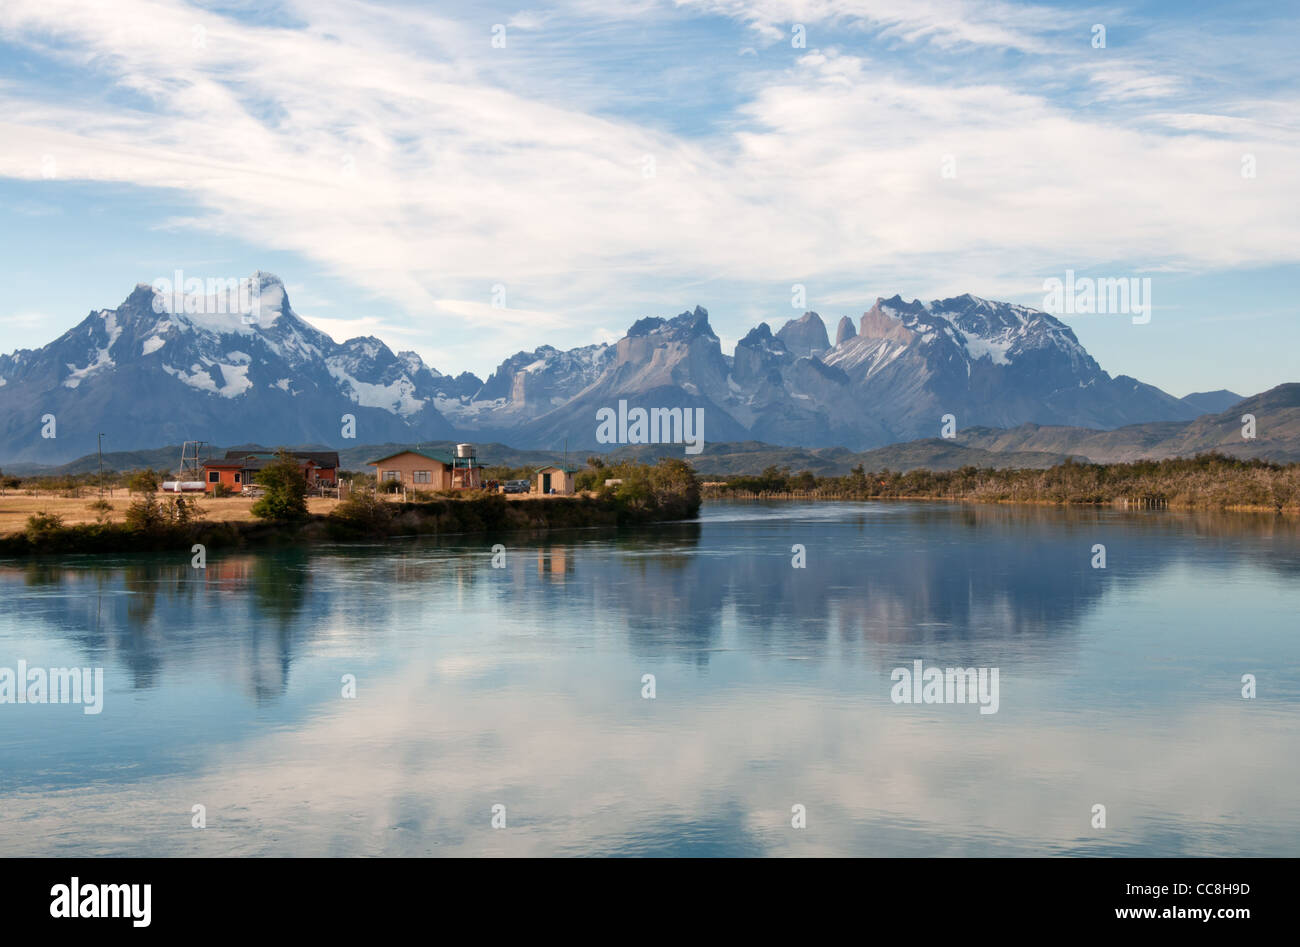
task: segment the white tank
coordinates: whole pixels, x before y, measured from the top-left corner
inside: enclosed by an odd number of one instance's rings
[[[475,449],[473,444],[469,443],[460,443],[456,445],[456,456],[459,458],[475,458]]]
[[[161,486],[164,491],[169,492],[204,492],[206,488],[206,484],[202,481],[164,481]]]

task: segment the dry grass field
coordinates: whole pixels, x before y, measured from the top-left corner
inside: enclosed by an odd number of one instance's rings
[[[80,499],[49,493],[30,496],[22,492],[7,491],[0,499],[0,535],[22,531],[26,526],[28,517],[41,511],[61,516],[65,525],[96,522],[101,514],[90,506],[98,500],[98,491],[88,490]],[[251,498],[235,497],[218,499],[185,494],[187,501],[194,498],[205,513],[205,521],[252,521],[251,508],[255,500]],[[115,507],[107,515],[108,521],[121,522],[128,506],[138,496],[131,496],[123,489],[116,489],[110,497],[107,490],[104,499]],[[316,514],[329,513],[339,502],[332,498],[308,498],[309,512]],[[159,493],[160,498],[167,499],[175,495]]]
[[[98,499],[98,491],[88,488],[80,498],[67,497],[57,492],[40,492],[32,496],[23,491],[8,491],[0,497],[0,535],[23,531],[26,526],[28,517],[36,513],[51,513],[61,517],[65,526],[97,522],[102,514],[91,507]],[[195,500],[204,512],[204,520],[210,522],[231,521],[238,522],[253,521],[251,507],[256,502],[254,498],[236,497],[218,499],[194,494],[183,494],[188,501]],[[122,522],[128,505],[139,496],[131,495],[122,487],[112,491],[105,491],[105,498],[114,508],[105,515],[109,522]],[[310,497],[307,502],[311,514],[329,514],[340,502],[332,498]],[[545,500],[545,496],[536,493],[506,496],[511,501]],[[401,502],[401,495],[390,495],[385,498],[392,502]],[[165,501],[176,495],[159,493],[159,498]]]

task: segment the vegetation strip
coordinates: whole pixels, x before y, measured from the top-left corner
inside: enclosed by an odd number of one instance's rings
[[[356,491],[326,516],[307,513],[304,482],[291,459],[266,466],[257,480],[266,492],[253,508],[260,522],[207,522],[204,507],[189,497],[147,493],[131,503],[123,523],[101,522],[65,526],[57,515],[39,513],[30,517],[24,531],[0,537],[0,557],[59,552],[128,552],[188,548],[197,543],[212,548],[235,546],[374,540],[391,536],[491,532],[627,525],[695,518],[702,498],[693,469],[681,459],[665,459],[654,465],[628,463],[609,470],[618,483],[598,486],[589,496],[540,498],[529,501],[512,501],[502,494],[462,490],[454,497],[431,493],[405,502],[393,502],[369,491]]]
[[[1278,464],[1211,453],[1185,458],[1110,464],[1067,462],[1045,469],[1008,469],[965,467],[952,471],[866,472],[860,464],[845,476],[817,476],[808,471],[793,473],[784,468],[768,467],[762,474],[734,476],[701,485],[704,497],[832,499],[924,499],[1068,505],[1108,505],[1132,508],[1300,512],[1300,464]]]

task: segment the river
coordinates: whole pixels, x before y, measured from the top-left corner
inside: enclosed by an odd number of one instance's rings
[[[0,562],[0,668],[103,668],[102,704],[0,703],[0,855],[1300,855],[1300,528],[1292,518],[916,503],[707,502],[696,523],[315,548],[310,551],[209,551],[205,569],[193,568],[191,553]],[[902,676],[920,667],[996,670],[997,702],[917,702]]]

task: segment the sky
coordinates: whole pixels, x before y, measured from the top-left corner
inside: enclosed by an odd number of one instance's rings
[[[812,308],[833,327],[884,297],[935,299],[966,293],[1043,308],[1049,279],[1150,279],[1152,316],[1145,324],[1119,313],[1061,315],[1106,371],[1134,376],[1177,395],[1225,387],[1244,395],[1300,378],[1300,11],[1294,3],[1168,2],[1104,4],[851,0],[570,0],[528,7],[477,2],[247,2],[4,0],[0,16],[0,351],[42,346],[95,310],[117,306],[136,284],[173,276],[232,279],[267,270],[282,277],[296,312],[338,340],[372,334],[447,373],[489,374],[504,357],[545,344],[564,348],[617,339],[635,319],[705,307],[726,352],[760,320],[774,328]]]

